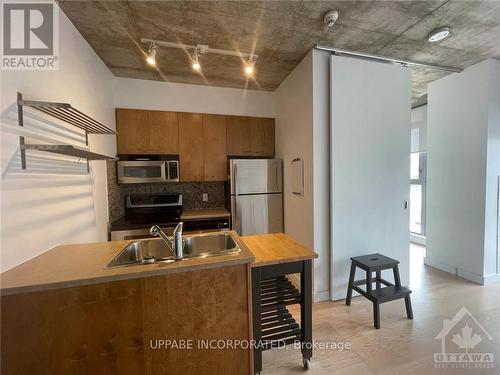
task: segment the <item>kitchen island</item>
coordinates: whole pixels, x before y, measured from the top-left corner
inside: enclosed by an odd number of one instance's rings
[[[106,264],[131,241],[122,241],[93,244],[59,246],[1,275],[2,374],[36,373],[64,374],[73,373],[140,374],[253,374],[252,349],[247,347],[228,347],[234,343],[252,339],[252,306],[251,267],[255,257],[251,250],[233,231],[233,237],[242,250],[239,254],[187,259],[181,261],[105,269]],[[224,344],[222,348],[209,345],[219,340]],[[273,249],[270,256],[277,258]]]

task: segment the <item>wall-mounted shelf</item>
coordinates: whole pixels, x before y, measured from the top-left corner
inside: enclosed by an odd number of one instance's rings
[[[88,134],[95,134],[114,135],[118,133],[75,108],[70,103],[65,103],[38,101],[23,100],[21,93],[17,93],[18,123],[22,128],[24,124],[23,107],[30,107],[76,127],[85,131],[85,143],[88,147]],[[22,135],[20,138],[20,145],[21,163],[22,169],[26,169],[26,150],[37,150],[87,159],[87,170],[89,170],[89,160],[116,160],[116,157],[92,152],[88,149],[72,145],[55,145],[25,144],[25,140]]]
[[[73,107],[68,103],[47,102],[39,101],[31,101],[23,100],[21,96],[21,99],[18,98],[17,104],[21,107],[25,106],[33,108],[60,120],[64,121],[83,130],[90,134],[117,134],[115,131],[95,120]]]
[[[29,144],[25,144],[21,147],[27,150],[36,150],[48,152],[77,157],[84,158],[88,160],[117,160],[117,157],[110,156],[89,151],[87,149],[71,145],[49,145]]]

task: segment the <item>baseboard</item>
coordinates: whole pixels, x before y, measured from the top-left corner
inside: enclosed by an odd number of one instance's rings
[[[500,274],[491,274],[484,277],[483,278],[483,285],[488,285],[493,283],[500,282]]]
[[[330,300],[330,291],[328,290],[329,291],[315,292],[314,295],[314,303]]]
[[[410,233],[410,242],[423,246],[426,246],[426,238],[425,236],[417,235],[419,234]]]
[[[456,270],[456,274],[457,276],[481,285],[484,285],[485,279],[483,276],[458,268]]]
[[[427,256],[425,257],[424,258],[424,264],[443,271],[451,274],[456,275],[456,267],[450,266],[444,263],[442,263],[431,258]]]
[[[500,282],[500,274],[492,274],[484,276],[479,275],[462,269],[457,267],[451,266],[447,264],[440,262],[426,256],[424,259],[424,264],[429,266],[451,274],[459,277],[473,282],[482,285],[488,285],[496,282]]]

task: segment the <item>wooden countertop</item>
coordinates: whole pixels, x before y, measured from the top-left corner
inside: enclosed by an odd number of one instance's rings
[[[219,218],[230,217],[230,213],[225,209],[202,209],[198,210],[184,210],[181,216],[181,220],[191,220],[202,219]]]
[[[209,269],[252,262],[255,258],[236,233],[231,231],[242,251],[237,255],[218,256],[203,258],[192,258],[170,263],[161,263],[124,267],[109,269],[104,268],[131,240],[98,243],[66,245],[58,246],[0,275],[1,294],[4,295],[91,284],[175,273],[184,272],[199,269]]]
[[[278,233],[274,234],[255,235],[247,236],[242,236],[241,239],[252,253],[255,257],[255,259],[251,266],[256,267],[291,262],[317,258],[318,256],[315,252],[300,244],[284,233]]]

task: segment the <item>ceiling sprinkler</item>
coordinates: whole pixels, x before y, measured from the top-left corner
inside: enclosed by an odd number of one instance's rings
[[[339,16],[339,15],[338,11],[332,10],[333,11],[328,11],[325,15],[323,20],[326,25],[328,28],[332,28],[336,22]]]

